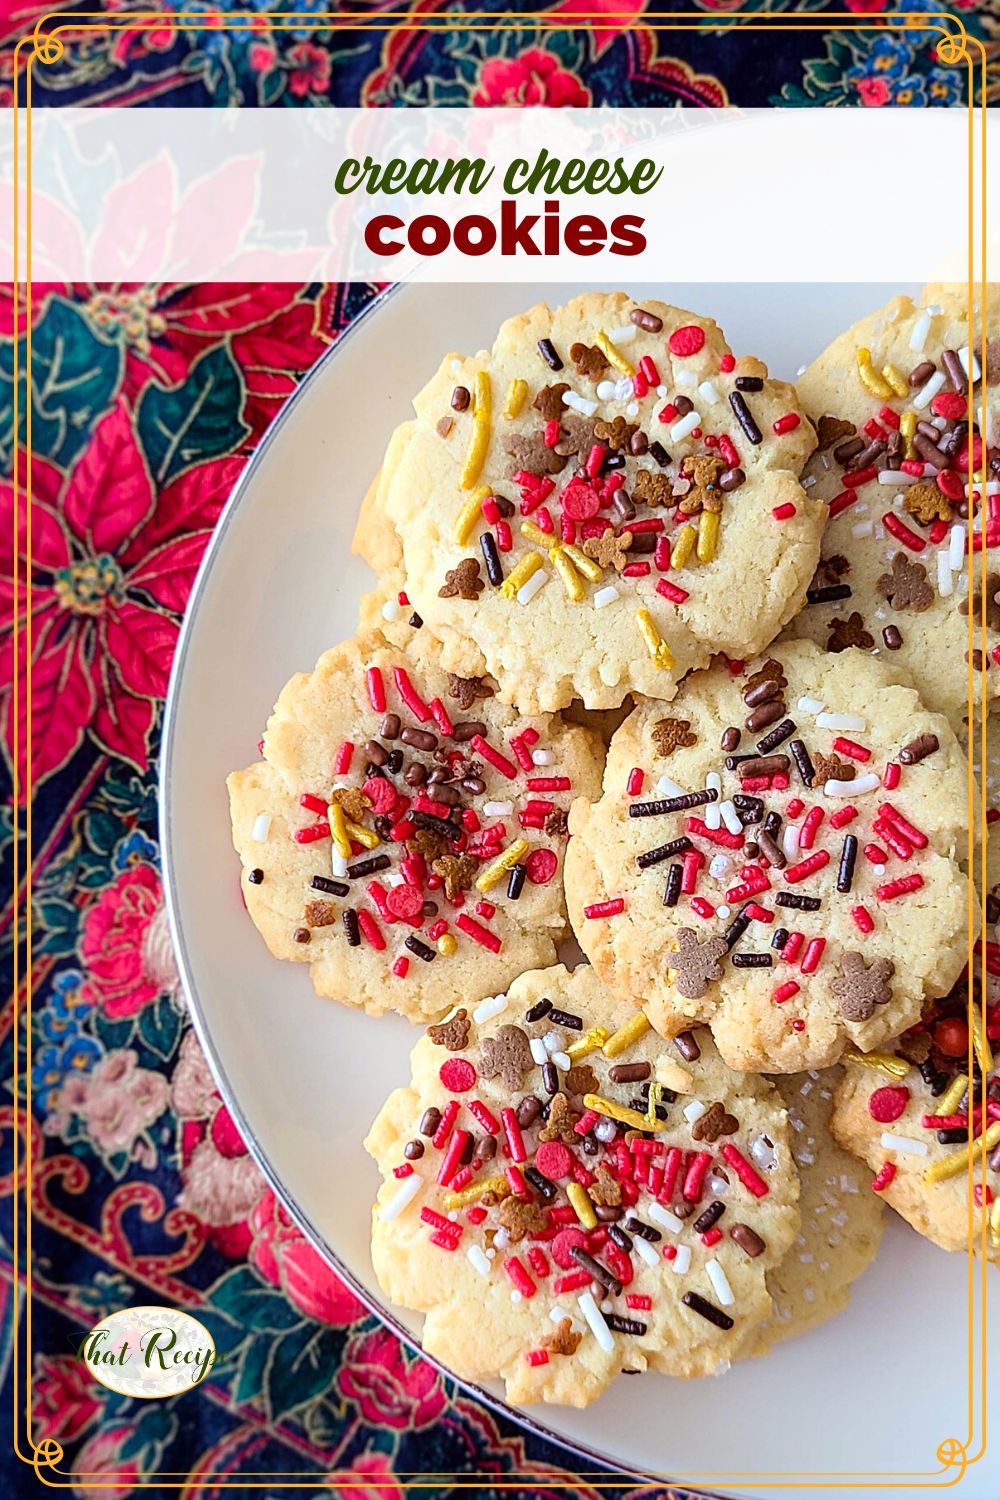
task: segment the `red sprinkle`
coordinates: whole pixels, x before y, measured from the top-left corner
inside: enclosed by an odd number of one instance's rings
[[[759,1198],[765,1196],[769,1192],[769,1188],[750,1163],[739,1151],[735,1146],[728,1143],[722,1146],[721,1153],[724,1159],[732,1168],[743,1184],[754,1196]]]
[[[618,897],[585,906],[583,910],[584,917],[588,919],[597,919],[604,918],[619,914],[625,910],[624,898]]]
[[[465,1059],[457,1058],[450,1058],[443,1063],[439,1071],[439,1077],[444,1088],[453,1093],[462,1093],[470,1091],[475,1085],[477,1078],[476,1070],[472,1064]]]
[[[300,844],[304,844],[331,837],[331,831],[328,823],[317,823],[296,829],[293,835],[294,841]]]
[[[687,1169],[682,1189],[682,1195],[685,1200],[693,1202],[697,1200],[700,1195],[705,1177],[712,1158],[711,1153],[701,1151],[695,1154]]]
[[[432,718],[430,710],[420,697],[414,688],[407,672],[402,667],[395,667],[392,672],[397,691],[411,713],[421,722],[427,722]]]
[[[830,823],[832,827],[839,829],[854,820],[858,815],[858,809],[852,804],[846,804],[833,813],[830,818]]]
[[[882,518],[883,525],[888,532],[911,551],[922,552],[926,546],[926,541],[911,530],[895,514],[888,512]]]
[[[893,790],[898,786],[901,775],[901,768],[899,764],[894,762],[887,762],[883,777],[883,787],[889,790]]]
[[[772,509],[772,515],[775,520],[782,521],[789,519],[797,513],[795,504],[787,502]]]
[[[389,889],[385,898],[385,904],[392,916],[399,920],[417,924],[423,904],[423,895],[419,888],[412,884],[400,884]]]
[[[469,937],[483,947],[495,954],[501,950],[502,944],[501,939],[464,913],[456,918],[455,925]]]
[[[723,373],[730,373],[734,370],[736,362],[735,358],[730,352],[721,357],[720,362],[720,371]]]
[[[872,1180],[871,1187],[874,1192],[881,1192],[891,1183],[895,1176],[897,1168],[893,1162],[886,1161]]]
[[[515,1288],[526,1300],[533,1297],[536,1291],[536,1285],[517,1256],[510,1256],[504,1262],[504,1269]]]
[[[924,886],[924,877],[918,873],[914,873],[880,885],[876,889],[877,898],[881,901],[891,900],[915,892]]]
[[[628,777],[626,790],[628,795],[633,797],[641,794],[644,782],[644,771],[638,767],[634,767],[630,772]]]
[[[867,910],[863,905],[857,905],[851,909],[851,916],[859,930],[866,935],[872,932],[874,928],[874,922],[871,916]]]
[[[791,884],[796,884],[822,868],[829,862],[830,856],[827,850],[817,850],[806,859],[793,866],[786,867],[783,873],[785,880]]]
[[[866,764],[871,758],[871,751],[865,747],[852,740],[839,735],[833,742],[833,750],[850,758]]]
[[[878,472],[876,465],[870,465],[862,469],[843,474],[842,478],[846,489],[854,490],[876,478]]]
[[[496,769],[509,779],[516,779],[518,772],[517,768],[512,762],[489,745],[482,735],[477,734],[472,737],[470,744],[476,751]]]
[[[535,1155],[535,1164],[539,1172],[554,1181],[566,1178],[570,1175],[573,1163],[572,1154],[565,1145],[557,1141],[542,1142],[538,1145]]]
[[[375,951],[384,951],[386,944],[377,923],[370,913],[361,910],[357,912],[359,927],[366,940]]]
[[[404,955],[400,955],[393,964],[391,973],[398,978],[406,978],[408,971],[410,962],[408,957]]]
[[[526,1160],[527,1155],[516,1114],[512,1108],[506,1107],[500,1111],[501,1123],[512,1161],[516,1164]]]
[[[833,519],[856,502],[858,497],[854,490],[845,490],[831,500],[829,507],[829,518]]]
[[[773,422],[773,430],[775,434],[781,435],[794,430],[800,425],[800,416],[796,413],[792,412],[784,415]]]
[[[800,965],[800,969],[803,974],[812,974],[819,966],[826,943],[826,939],[822,937],[816,937],[809,941]]]
[[[381,670],[375,666],[367,670],[366,676],[369,698],[373,710],[379,713],[384,712],[386,705],[386,700],[383,676]]]
[[[549,1361],[549,1355],[547,1350],[543,1348],[536,1348],[526,1352],[526,1359],[528,1364],[533,1367],[537,1367],[547,1365]]]
[[[679,327],[670,334],[668,344],[671,353],[679,357],[689,357],[700,351],[705,343],[705,332],[700,326],[691,324]]]
[[[796,982],[790,980],[776,988],[772,997],[775,1003],[780,1004],[784,1003],[790,999],[799,992],[800,987]]]
[[[554,851],[547,849],[538,849],[529,854],[525,862],[526,877],[533,884],[545,884],[553,878],[558,866],[558,859]]]
[[[887,1124],[896,1121],[904,1112],[910,1097],[909,1088],[902,1086],[886,1086],[875,1089],[868,1101],[868,1109],[872,1118],[880,1123]]]
[[[333,775],[345,775],[350,766],[354,749],[353,742],[345,741],[339,748],[333,763]]]

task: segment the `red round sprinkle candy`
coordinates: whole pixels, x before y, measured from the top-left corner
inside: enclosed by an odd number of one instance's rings
[[[982,440],[978,433],[973,435],[972,458],[972,468],[978,471],[982,465]],[[969,472],[969,449],[967,437],[956,458],[956,463],[959,470],[964,473]]]
[[[534,884],[541,884],[548,883],[555,875],[558,865],[557,855],[550,849],[541,848],[533,851],[528,857],[525,863],[526,875],[529,881]]]
[[[961,1058],[967,1055],[969,1039],[967,1022],[958,1016],[943,1019],[936,1024],[933,1031],[934,1043],[945,1056],[952,1058]]]
[[[721,357],[720,362],[720,370],[724,373],[731,373],[735,368],[736,360],[732,354],[726,354]]]
[[[632,1281],[634,1272],[631,1260],[624,1250],[613,1242],[608,1242],[602,1248],[602,1257],[609,1268],[625,1287]]]
[[[904,1086],[888,1086],[878,1088],[871,1096],[868,1102],[869,1112],[873,1119],[880,1123],[887,1124],[899,1119],[905,1109],[910,1097],[910,1090]]]
[[[592,485],[583,480],[575,478],[564,488],[560,497],[563,514],[576,521],[586,521],[596,517],[600,509],[600,496]]]
[[[570,1253],[571,1249],[576,1248],[585,1249],[587,1244],[587,1236],[583,1230],[572,1226],[560,1231],[553,1239],[551,1243],[551,1251],[553,1258],[562,1269],[577,1269],[579,1264]]]
[[[953,501],[961,501],[965,494],[965,486],[958,473],[953,469],[946,469],[938,472],[936,479],[937,486],[946,497]]]
[[[681,357],[686,357],[696,354],[705,345],[705,332],[699,325],[685,325],[675,330],[669,337],[668,346],[672,354]]]
[[[379,814],[390,814],[397,803],[397,793],[390,781],[383,777],[371,777],[364,783],[363,792],[370,802],[374,813]]]
[[[560,1142],[543,1142],[538,1145],[535,1155],[535,1166],[545,1177],[555,1181],[569,1176],[573,1163],[573,1158],[568,1148]]]
[[[408,921],[414,920],[419,916],[423,903],[422,892],[414,885],[404,883],[389,888],[385,898],[385,904],[392,915],[401,920]]]
[[[967,401],[966,397],[956,392],[940,392],[933,399],[931,403],[931,410],[935,415],[952,420],[961,420],[967,413]]]
[[[470,1091],[475,1085],[477,1078],[476,1070],[470,1062],[460,1058],[450,1058],[443,1063],[439,1071],[440,1082],[449,1093],[462,1093]]]

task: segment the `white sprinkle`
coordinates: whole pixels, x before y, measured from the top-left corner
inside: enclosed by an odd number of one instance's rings
[[[539,1066],[543,1066],[548,1060],[548,1053],[542,1039],[537,1037],[530,1038],[529,1045],[533,1061]]]
[[[534,765],[539,766],[546,766],[554,764],[555,756],[551,751],[542,749],[531,751],[531,758]]]
[[[615,391],[615,383],[609,380],[601,380],[596,387],[596,394],[601,401],[607,401],[613,398]]]
[[[271,816],[265,813],[261,813],[256,818],[253,825],[251,837],[254,841],[261,842],[265,842],[268,838],[272,819]]]
[[[908,486],[917,482],[917,476],[898,470],[885,469],[880,471],[877,477],[878,483],[888,486]]]
[[[797,706],[800,711],[815,715],[824,711],[825,704],[816,698],[803,696],[798,699]]]
[[[720,803],[720,810],[723,822],[730,833],[735,835],[742,832],[743,826],[732,801],[728,799]]]
[[[872,871],[876,878],[880,879],[885,874],[886,866],[882,864],[873,864]]]
[[[699,395],[707,404],[712,405],[717,404],[720,398],[719,394],[711,380],[704,380],[699,387]]]
[[[909,343],[909,347],[916,352],[921,352],[924,348],[929,331],[931,322],[930,314],[925,311],[918,318],[911,332]]]
[[[722,1265],[715,1258],[711,1258],[706,1261],[706,1272],[721,1306],[730,1306],[734,1304],[735,1298]]]
[[[616,1138],[617,1128],[615,1121],[605,1118],[601,1118],[593,1128],[593,1133],[596,1139],[605,1145]]]
[[[724,904],[716,907],[716,915],[723,920],[727,919],[731,913],[731,909],[728,905]]]
[[[562,1035],[557,1031],[551,1030],[546,1033],[542,1039],[547,1053],[551,1054],[561,1049],[562,1045]]]
[[[707,827],[712,830],[718,830],[721,825],[721,807],[718,798],[705,806],[705,822]],[[721,776],[715,772],[709,772],[706,777],[706,789],[714,790],[717,794],[721,793]]]
[[[600,609],[605,607],[619,597],[618,591],[612,584],[597,591],[593,597],[593,604],[596,609]]]
[[[686,794],[685,789],[670,778],[666,776],[662,776],[657,783],[657,791],[663,796],[669,797],[682,796]]]
[[[970,351],[969,347],[965,346],[957,351],[959,360],[967,376],[971,374],[972,384],[978,382],[981,372],[979,362],[974,352]]]
[[[626,376],[620,376],[615,383],[615,390],[616,398],[620,401],[626,401],[631,397],[633,389],[632,377]]]
[[[632,1239],[635,1252],[650,1266],[658,1266],[660,1258],[658,1252],[651,1243],[638,1234]]]
[[[777,1154],[772,1142],[765,1136],[761,1135],[754,1138],[749,1145],[749,1153],[755,1164],[763,1170],[772,1171],[777,1164]]]
[[[720,853],[712,858],[709,864],[708,871],[710,877],[721,881],[728,875],[732,862],[730,856]]]
[[[491,1268],[490,1262],[481,1248],[473,1243],[467,1251],[467,1258],[477,1272],[483,1276],[489,1276]]]
[[[483,814],[489,817],[503,817],[512,814],[514,805],[512,801],[506,800],[487,802],[483,805]]]
[[[824,786],[824,794],[828,797],[848,797],[862,794],[875,790],[881,783],[877,773],[868,773],[849,781],[836,779],[827,781]]]
[[[707,1110],[707,1106],[698,1099],[692,1099],[684,1108],[682,1112],[689,1123],[694,1123],[705,1114]]]
[[[788,824],[784,829],[782,837],[782,848],[787,860],[793,860],[798,852],[798,845],[799,829],[793,824]]]
[[[946,376],[942,371],[935,371],[917,393],[912,397],[912,405],[915,410],[922,410],[926,408],[945,384]]]
[[[686,1245],[681,1245],[677,1247],[677,1253],[671,1264],[674,1274],[681,1275],[686,1274],[690,1268],[691,1260],[691,1248]]]
[[[671,426],[670,431],[671,440],[676,443],[689,436],[695,429],[701,425],[701,417],[697,410],[693,410]]]
[[[517,599],[520,604],[527,605],[548,581],[548,576],[543,569],[538,569],[527,581],[517,593]]]
[[[957,572],[961,570],[964,563],[966,543],[966,530],[963,524],[954,524],[951,529],[949,540],[949,560],[952,571]]]
[[[817,714],[817,727],[840,731],[864,731],[867,727],[867,720],[862,716],[854,714],[824,712]]]
[[[674,1234],[681,1232],[684,1226],[684,1221],[677,1217],[673,1212],[656,1202],[652,1202],[646,1211],[647,1217]]]
[[[398,620],[402,612],[398,603],[394,600],[388,600],[381,606],[381,612],[383,619],[390,623]]]
[[[851,530],[851,536],[857,539],[872,535],[874,527],[873,521],[870,519],[860,522],[854,525]]]
[[[391,871],[386,873],[385,879],[390,887],[395,887],[405,883],[405,877],[398,872]]]
[[[664,398],[667,393],[667,389],[665,385],[661,384],[657,388],[657,394],[660,399]]]
[[[379,1208],[379,1216],[382,1221],[390,1221],[395,1219],[418,1195],[423,1185],[423,1180],[418,1173],[412,1173],[409,1177],[404,1178],[399,1188],[390,1200],[381,1204]]]
[[[450,363],[450,367],[453,373],[458,373],[462,367],[462,361],[454,357]]]
[[[948,549],[942,549],[937,554],[938,590],[941,597],[949,597],[953,591],[954,582],[950,564],[950,558]]]
[[[500,1250],[505,1250],[510,1244],[508,1231],[504,1228],[500,1228],[494,1232],[493,1241],[494,1245]]]
[[[332,873],[335,878],[343,878],[346,874],[348,866],[348,859],[339,853],[333,847],[331,855],[331,867]]]
[[[639,411],[639,403],[633,400],[629,402],[625,409],[626,415],[629,417],[634,417],[638,415]]]
[[[698,379],[696,374],[692,371],[685,369],[681,369],[676,373],[675,380],[675,384],[692,387],[698,384]],[[661,394],[666,394],[665,389]]]
[[[883,1132],[881,1136],[881,1143],[883,1148],[896,1151],[903,1154],[924,1155],[928,1154],[928,1146],[926,1142],[911,1138],[899,1136],[889,1132]]]
[[[510,1293],[510,1300],[513,1305],[519,1304],[523,1298],[521,1292],[516,1289],[512,1289]]]
[[[611,330],[608,334],[609,341],[616,345],[627,343],[631,342],[636,336],[638,331],[637,325],[630,323]]]
[[[568,1072],[572,1066],[572,1061],[568,1054],[561,1050],[557,1050],[550,1053],[552,1063],[561,1071]]]
[[[606,1353],[611,1354],[614,1350],[614,1342],[613,1337],[591,1293],[588,1291],[581,1294],[578,1300],[579,1307],[601,1349]]]
[[[572,391],[565,391],[563,395],[563,402],[565,406],[569,407],[587,417],[594,415],[598,408],[598,403],[585,398]]]
[[[476,1024],[481,1024],[500,1014],[506,1009],[508,1002],[507,994],[499,994],[482,1001],[472,1012],[472,1018]]]

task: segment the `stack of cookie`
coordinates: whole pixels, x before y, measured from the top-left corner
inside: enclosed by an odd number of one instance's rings
[[[621,1371],[704,1376],[831,1316],[877,1250],[883,1199],[935,1242],[1000,1257],[1000,1093],[990,1042],[1000,1033],[993,895],[980,948],[969,859],[993,889],[1000,871],[970,848],[976,801],[965,743],[990,744],[981,723],[1000,665],[1000,436],[990,401],[1000,377],[1000,302],[975,312],[971,344],[959,292],[933,287],[919,309],[902,298],[840,339],[791,387],[729,348],[713,320],[657,302],[595,293],[510,320],[488,353],[447,357],[394,437],[362,509],[355,545],[380,575],[362,610],[360,634],[282,690],[256,765],[229,778],[246,907],[275,956],[307,961],[319,994],[432,1025],[413,1050],[411,1080],[388,1099],[365,1142],[385,1178],[373,1216],[373,1266],[390,1299],[425,1313],[424,1347],[464,1378],[504,1377],[509,1398],[587,1404]],[[588,961],[570,972],[556,960],[570,928]]]

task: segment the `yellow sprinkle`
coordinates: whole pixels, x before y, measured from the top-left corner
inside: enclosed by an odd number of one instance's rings
[[[910,1070],[910,1064],[896,1055],[880,1052],[861,1053],[853,1051],[843,1053],[843,1060],[855,1063],[894,1079],[903,1079]]]
[[[476,888],[484,893],[500,881],[528,850],[529,846],[525,839],[517,839],[502,853],[483,870],[476,881]]]
[[[863,347],[857,350],[857,363],[859,379],[864,388],[872,395],[884,400],[891,398],[894,393],[891,386],[873,369],[871,362],[871,351]]]
[[[596,1026],[590,1028],[579,1038],[565,1048],[566,1054],[571,1060],[576,1061],[601,1048],[607,1039],[608,1033],[605,1027]]]
[[[666,643],[660,635],[647,609],[640,609],[635,616],[639,631],[647,647],[648,652],[655,665],[661,669],[669,671],[674,665],[674,659]]]
[[[936,1101],[935,1110],[939,1115],[946,1116],[955,1113],[967,1089],[969,1080],[967,1075],[961,1074],[956,1077],[948,1088]]]
[[[655,1129],[657,1125],[657,1108],[661,1102],[663,1094],[663,1086],[657,1082],[651,1082],[649,1086],[647,1109],[646,1115],[647,1121],[647,1129]]]
[[[611,1059],[616,1057],[633,1045],[651,1029],[651,1025],[644,1013],[640,1011],[607,1039],[602,1048],[605,1057]]]
[[[328,807],[328,820],[334,845],[338,854],[345,858],[351,858],[351,842],[347,832],[345,814],[342,806],[338,803],[331,803]]]
[[[543,557],[536,551],[531,551],[519,562],[503,582],[500,590],[503,596],[511,600],[515,599],[519,591],[524,585],[543,565]]]
[[[446,933],[437,939],[436,945],[439,953],[444,956],[451,956],[456,952],[458,944],[454,936],[450,933]]]
[[[904,440],[904,455],[906,459],[913,459],[916,451],[913,442],[916,431],[918,419],[915,411],[909,410],[900,415],[900,432]]]
[[[491,436],[491,385],[489,373],[480,370],[475,377],[475,401],[473,426],[468,450],[460,481],[461,489],[471,489],[479,477],[484,463]]]
[[[595,1094],[585,1094],[584,1099],[585,1107],[625,1125],[638,1130],[661,1130],[666,1128],[666,1122],[657,1120],[651,1124],[648,1116],[626,1106],[620,1105]]]
[[[974,1052],[979,1063],[982,1074],[986,1077],[993,1071],[994,1063],[992,1051],[984,1030],[982,1014],[978,1006],[973,1005],[971,1034]]]
[[[552,534],[544,532],[533,520],[527,519],[520,524],[520,532],[528,541],[547,549],[551,547],[553,540]]]
[[[598,1221],[591,1200],[581,1184],[571,1180],[566,1187],[566,1194],[575,1212],[580,1223],[588,1230],[596,1228]]]
[[[720,515],[716,512],[702,511],[699,524],[697,546],[697,557],[699,562],[706,563],[711,561],[715,557],[717,549],[720,525]]]
[[[510,1195],[511,1189],[506,1180],[501,1174],[472,1184],[462,1190],[446,1192],[442,1196],[442,1205],[446,1211],[459,1210],[476,1202],[488,1194],[494,1195],[498,1199],[502,1199]]]
[[[515,378],[511,382],[507,392],[502,412],[504,418],[510,420],[516,418],[522,409],[529,390],[528,384],[523,378]]]
[[[890,363],[882,367],[882,376],[898,398],[906,397],[909,393],[908,381],[896,367]]]
[[[1000,1197],[993,1202],[990,1217],[990,1231],[992,1246],[1000,1245]]]
[[[563,543],[563,550],[573,563],[580,573],[592,582],[597,583],[603,576],[603,569],[591,558],[573,543]]]
[[[930,1184],[944,1181],[960,1174],[968,1168],[970,1160],[977,1158],[981,1150],[990,1151],[1000,1143],[1000,1121],[994,1121],[979,1139],[936,1161],[929,1166],[924,1175],[924,1181]]]
[[[584,582],[581,576],[561,546],[556,546],[549,549],[549,559],[562,581],[567,594],[572,601],[578,603],[582,601],[585,596]]]
[[[360,843],[367,849],[373,849],[379,846],[381,840],[377,833],[345,817],[344,824],[345,829],[350,838]]]
[[[594,341],[595,346],[600,350],[611,365],[623,375],[631,377],[635,374],[635,369],[612,342],[606,332],[600,330],[596,335]]]
[[[464,546],[470,538],[477,525],[482,519],[482,503],[491,493],[490,486],[484,485],[477,488],[460,512],[456,520],[453,535],[456,545]]]
[[[685,524],[678,534],[671,552],[671,568],[678,569],[684,567],[693,553],[698,535],[693,525]]]

